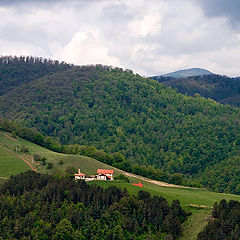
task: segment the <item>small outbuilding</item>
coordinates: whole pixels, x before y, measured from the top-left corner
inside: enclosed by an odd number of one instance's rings
[[[80,180],[78,179],[85,180],[86,176],[83,172],[82,174],[79,168],[78,170],[78,173],[73,175],[75,176],[75,180]]]

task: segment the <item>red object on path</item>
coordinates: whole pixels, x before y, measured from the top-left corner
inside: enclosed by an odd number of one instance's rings
[[[136,186],[140,187],[143,187],[143,183],[142,185],[141,180],[138,184],[134,183],[131,184]]]

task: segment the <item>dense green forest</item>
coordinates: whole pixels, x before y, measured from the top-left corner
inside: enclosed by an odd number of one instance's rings
[[[172,87],[176,89],[181,93],[186,94],[193,96],[197,93],[201,95],[202,97],[214,99],[214,100],[223,104],[231,104],[229,105],[240,107],[240,77],[234,78],[230,78],[230,77],[213,74],[209,75],[197,76],[182,78],[177,78],[157,76],[152,78],[160,82],[166,86]]]
[[[4,117],[21,123],[29,127],[34,127],[44,135],[54,137],[63,144],[77,144],[94,147],[102,150],[109,154],[117,152],[121,153],[127,160],[117,163],[117,167],[129,171],[129,162],[144,166],[148,166],[150,175],[152,169],[157,168],[163,173],[172,174],[176,173],[181,174],[187,179],[197,179],[205,186],[220,192],[224,191],[234,193],[240,193],[239,165],[240,129],[240,110],[236,108],[219,104],[212,100],[203,98],[198,95],[194,97],[189,97],[178,93],[174,90],[166,87],[154,80],[145,78],[133,73],[129,70],[124,71],[121,69],[99,65],[95,66],[73,67],[66,71],[55,73],[19,86],[0,97],[0,114]],[[141,168],[134,170],[141,174]]]
[[[28,57],[5,56],[7,57],[0,57],[0,96],[8,92],[16,87],[22,85],[20,84],[28,83],[40,77],[54,73],[67,70],[71,68],[72,66],[63,62],[49,60],[44,58],[32,57],[26,56]]]
[[[0,238],[7,239],[34,239],[38,240],[51,239],[75,239],[88,240],[92,239],[96,240],[105,239],[110,240],[133,239],[175,239],[182,234],[182,224],[186,219],[189,214],[182,209],[178,200],[174,200],[170,206],[164,198],[156,196],[152,196],[147,192],[143,191],[139,191],[137,196],[129,195],[126,189],[122,190],[114,186],[104,189],[95,185],[88,185],[83,181],[76,182],[72,179],[68,178],[57,179],[47,175],[43,175],[29,171],[13,177],[0,188]]]
[[[102,162],[132,173],[147,177],[156,180],[177,184],[198,187],[200,187],[200,183],[191,179],[185,179],[182,174],[177,173],[171,174],[165,172],[152,166],[138,165],[140,164],[133,163],[125,158],[121,153],[117,152],[112,153],[108,154],[102,150],[99,150],[92,146],[81,145],[77,144],[71,145],[63,145],[56,140],[51,137],[44,136],[39,132],[34,129],[21,126],[6,119],[2,119],[0,116],[0,130],[8,132],[12,134],[13,137],[18,136],[25,139],[44,147],[56,152],[68,154],[81,155],[90,157]]]
[[[211,219],[205,229],[200,233],[199,234],[197,239],[200,240],[239,240],[240,232],[240,202],[232,200],[228,202],[225,201],[227,200],[223,200],[218,204],[216,203],[213,208]]]

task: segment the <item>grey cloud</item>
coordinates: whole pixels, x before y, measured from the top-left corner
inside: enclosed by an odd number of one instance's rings
[[[35,3],[50,2],[46,0],[39,1],[41,0],[10,0],[12,1],[6,0],[0,0],[0,6],[14,6],[16,5],[28,3],[29,5],[29,3],[33,4],[31,3]],[[51,0],[51,2],[57,2],[57,0]],[[65,0],[61,0],[59,1],[63,1]]]
[[[86,2],[90,2],[103,1],[101,0],[70,0],[39,0],[0,0],[0,6],[12,6],[22,4],[47,4],[45,3],[49,4],[65,2],[68,3],[74,2],[75,3]]]
[[[230,26],[224,19],[213,18],[217,16],[225,16],[236,26],[240,19],[238,12],[240,3],[232,0],[173,0],[169,1],[161,0],[64,0],[0,0],[0,11],[2,19],[0,23],[0,53],[18,54],[45,55],[76,64],[103,63],[112,64],[119,63],[122,67],[130,68],[141,74],[150,75],[155,75],[176,70],[180,68],[201,67],[219,73],[239,75],[240,63],[240,55],[235,53],[240,51],[240,39],[237,31]]]
[[[228,18],[232,24],[236,27],[237,25],[240,21],[240,1],[238,0],[196,0],[203,9],[205,14],[209,17],[224,16]]]

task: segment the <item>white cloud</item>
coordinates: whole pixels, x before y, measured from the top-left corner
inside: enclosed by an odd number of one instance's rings
[[[108,47],[106,42],[102,41],[100,34],[100,32],[96,30],[96,31],[83,32],[79,32],[75,33],[73,37],[69,43],[65,46],[57,53],[54,55],[58,58],[67,62],[70,62],[81,65],[88,64],[100,64],[116,66],[120,66],[119,60],[115,57],[110,55],[109,52]]]
[[[240,75],[240,36],[239,29],[232,26],[226,15],[214,15],[209,17],[201,7],[198,0],[193,1],[185,0],[173,0],[169,1],[159,0],[119,0],[113,1],[109,0],[95,1],[66,1],[62,0],[41,4],[36,1],[29,7],[29,0],[26,5],[22,2],[21,6],[12,4],[8,6],[6,2],[0,9],[1,20],[0,25],[0,54],[26,54],[37,55],[54,58],[77,64],[95,64],[99,63],[120,66],[132,69],[136,72],[146,75],[154,75],[189,67],[203,67],[217,73],[235,76]]]

